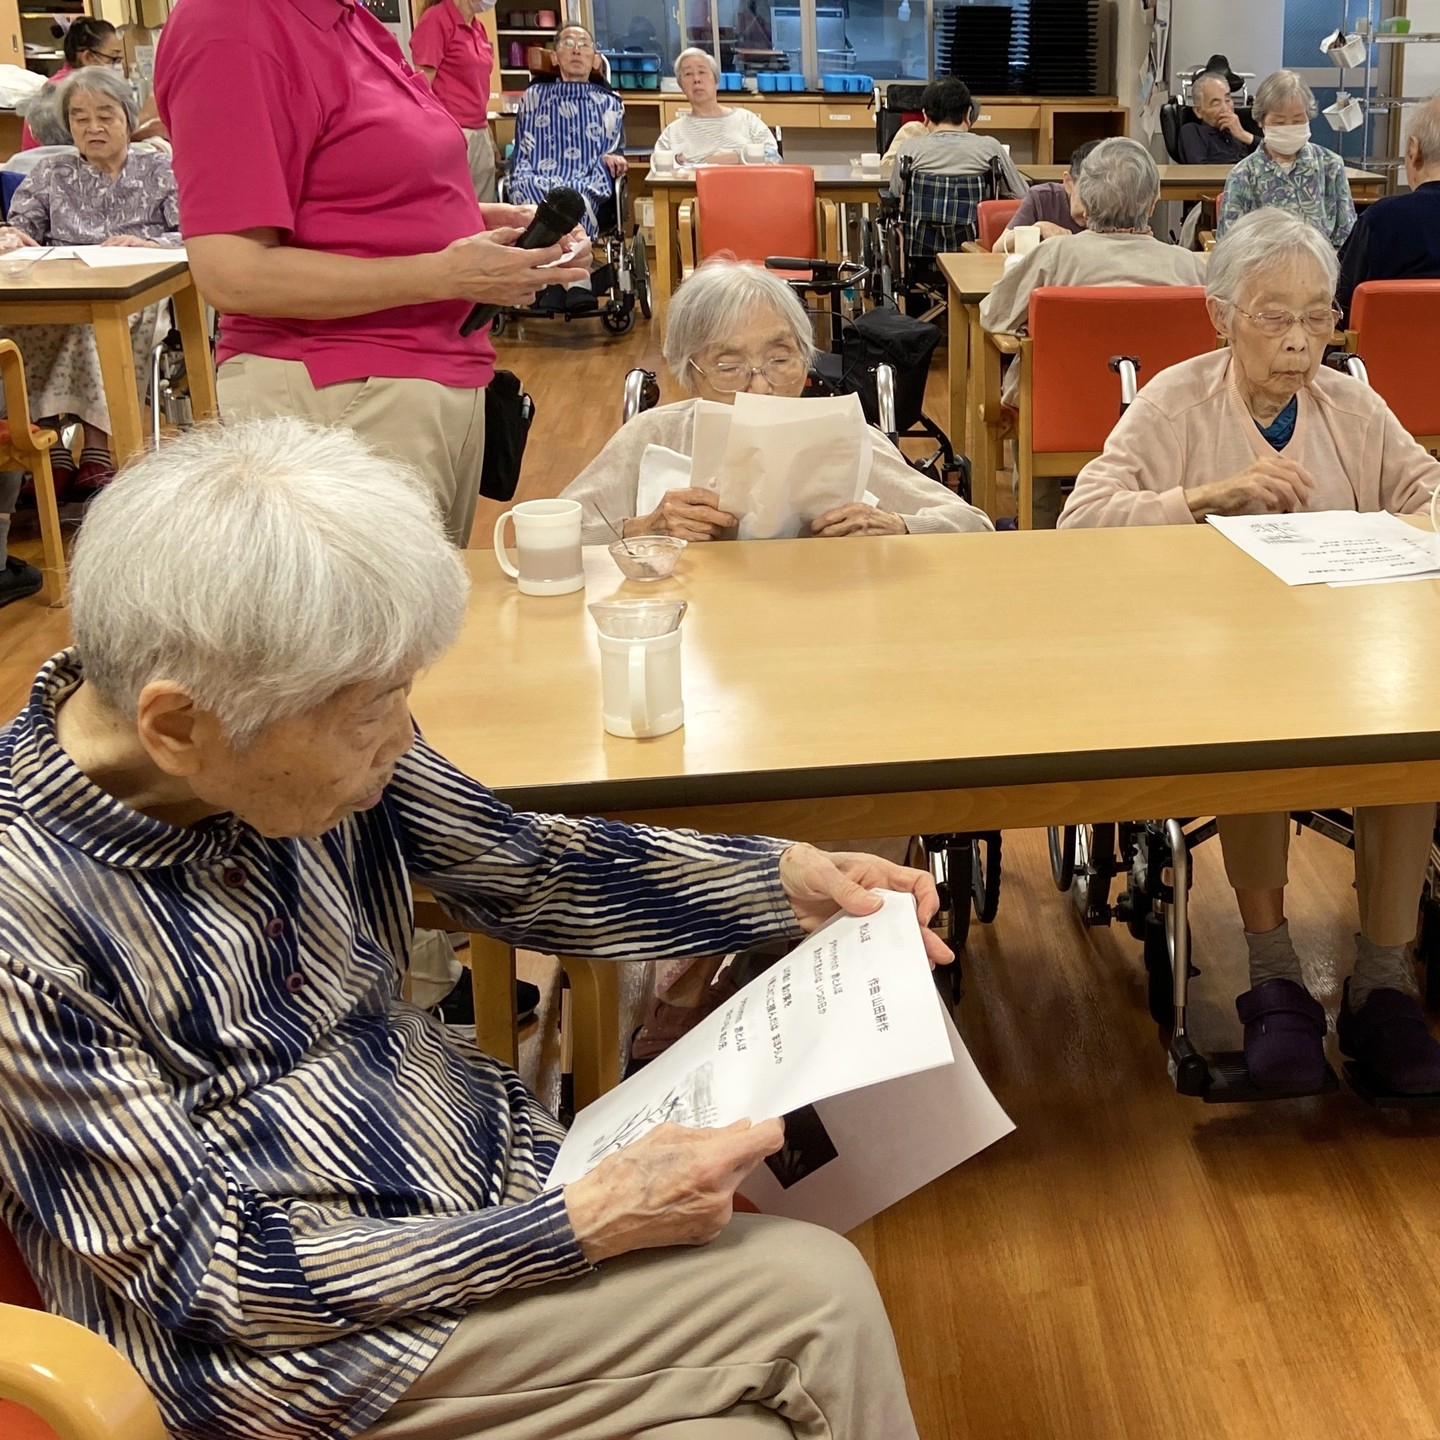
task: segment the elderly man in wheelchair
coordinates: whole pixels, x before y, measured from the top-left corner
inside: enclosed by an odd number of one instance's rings
[[[578,191],[585,203],[583,229],[605,252],[605,260],[589,281],[548,287],[538,298],[535,309],[542,314],[600,315],[609,330],[619,334],[630,328],[637,302],[647,319],[651,313],[644,247],[638,235],[626,237],[628,206],[625,190],[624,113],[622,101],[602,76],[594,39],[582,25],[568,24],[557,33],[553,49],[555,74],[537,77],[525,91],[516,117],[514,154],[502,186],[502,197],[516,204],[537,204],[558,186]],[[608,292],[612,296],[603,306],[599,297]]]
[[[1440,464],[1406,432],[1380,396],[1359,381],[1321,367],[1335,323],[1336,256],[1327,239],[1301,219],[1266,208],[1237,221],[1213,254],[1205,281],[1210,317],[1229,347],[1175,365],[1152,379],[1112,432],[1103,454],[1083,469],[1059,520],[1059,527],[1131,524],[1191,524],[1208,516],[1346,509],[1410,514],[1427,508],[1440,479]],[[1362,1093],[1407,1097],[1440,1093],[1440,1046],[1428,1031],[1407,946],[1413,940],[1435,823],[1436,804],[1416,797],[1418,803],[1358,808],[1354,820],[1359,922],[1354,970],[1345,983],[1336,1026],[1340,1050],[1352,1059]],[[1325,1058],[1326,1011],[1307,988],[1285,917],[1288,815],[1219,816],[1219,833],[1248,946],[1251,988],[1237,999],[1248,1079],[1259,1094],[1306,1094],[1333,1085]],[[1183,1014],[1182,966],[1176,962],[1176,1014]]]

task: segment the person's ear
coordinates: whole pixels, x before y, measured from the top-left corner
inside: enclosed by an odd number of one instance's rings
[[[1207,296],[1205,302],[1208,315],[1217,334],[1229,339],[1228,325],[1226,319],[1226,306],[1218,300]]]
[[[219,725],[211,713],[200,708],[177,683],[169,681],[152,681],[144,687],[138,700],[136,722],[138,737],[153,763],[166,774],[180,778],[195,775],[204,767],[206,756],[221,737]]]

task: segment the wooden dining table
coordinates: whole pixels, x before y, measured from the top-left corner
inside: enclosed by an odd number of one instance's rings
[[[1223,189],[1232,166],[1224,164],[1209,165],[1159,164],[1161,201],[1183,201],[1198,200],[1217,196]],[[1387,182],[1384,175],[1347,166],[1345,173],[1355,198],[1377,198],[1385,193]],[[1068,171],[1067,165],[1022,163],[1017,167],[1025,178],[1034,183],[1059,181]]]
[[[690,545],[673,579],[646,586],[624,581],[603,547],[585,550],[586,591],[559,597],[523,597],[484,551],[464,555],[473,584],[460,641],[416,682],[411,708],[429,743],[515,807],[734,833],[755,832],[818,840],[1414,801],[1440,794],[1440,672],[1430,652],[1440,616],[1440,581],[1344,588],[1287,587],[1207,525]],[[601,722],[600,656],[586,602],[614,598],[683,598],[684,727],[666,736],[638,741],[606,735]],[[477,984],[509,1024],[507,949],[493,945],[481,955]]]
[[[947,342],[949,434],[956,447],[970,458],[972,466],[972,501],[993,518],[996,514],[995,462],[982,451],[986,439],[981,412],[983,401],[983,367],[987,342],[978,317],[981,304],[1004,273],[1005,254],[987,252],[956,252],[937,255],[937,264],[947,284],[948,305]]]
[[[652,297],[656,314],[663,316],[671,296],[680,281],[679,218],[681,206],[696,195],[696,168],[659,173],[652,168],[645,177],[653,195],[656,257],[652,277]],[[823,164],[807,167],[814,171],[816,198],[838,204],[878,205],[881,192],[889,183],[889,177],[877,171],[866,172],[846,164]]]
[[[86,324],[93,328],[110,424],[111,453],[117,467],[145,447],[141,394],[137,386],[129,324],[130,316],[169,297],[172,301],[182,344],[193,414],[197,421],[213,418],[218,412],[213,364],[205,322],[205,308],[186,261],[159,250],[136,250],[134,264],[93,268],[77,258],[37,259],[19,277],[0,280],[0,326]]]

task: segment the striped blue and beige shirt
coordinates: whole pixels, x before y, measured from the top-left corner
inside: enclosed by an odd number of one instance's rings
[[[578,1274],[587,1268],[559,1193],[541,1193],[562,1132],[515,1075],[398,997],[412,933],[410,880],[421,879],[472,927],[542,951],[639,958],[734,951],[795,928],[778,881],[778,844],[515,813],[419,741],[401,762],[381,804],[314,839],[269,840],[229,815],[179,829],[131,809],[90,783],[56,741],[56,710],[82,678],[76,654],[65,651],[41,669],[26,710],[0,733],[0,1207],[50,1307],[101,1333],[128,1355],[154,1389],[170,1431],[182,1440],[325,1440],[354,1435],[376,1421],[432,1361],[464,1311],[500,1291]]]

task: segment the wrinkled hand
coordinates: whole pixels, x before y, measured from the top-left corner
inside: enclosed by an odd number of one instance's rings
[[[628,169],[628,161],[625,156],[618,154],[607,154],[602,157],[606,169],[613,176],[623,175]]]
[[[1314,478],[1300,465],[1277,454],[1262,458],[1232,477],[1207,483],[1187,492],[1187,499],[1192,515],[1201,520],[1208,514],[1237,515],[1292,512],[1303,509],[1314,487]]]
[[[565,285],[589,279],[589,264],[552,265],[564,254],[560,245],[531,250],[520,250],[514,244],[523,231],[513,227],[497,229],[453,242],[441,254],[446,293],[452,298],[511,306],[529,306],[543,287],[553,284]]]
[[[802,842],[789,847],[780,858],[780,880],[800,925],[808,934],[838,912],[854,915],[873,914],[883,902],[869,891],[879,889],[909,892],[914,895],[926,953],[932,966],[953,961],[953,953],[928,926],[940,907],[935,882],[928,872],[901,866],[872,855],[846,852],[824,852]]]
[[[716,164],[729,165],[741,163],[741,157],[738,151],[732,150],[722,150],[713,152],[707,156],[704,163],[708,165]]]
[[[738,517],[718,508],[716,492],[708,489],[697,487],[670,491],[665,494],[659,506],[648,516],[634,518],[623,522],[622,531],[626,537],[668,534],[689,541],[706,541],[714,539],[718,533],[738,524]]]
[[[129,235],[114,235],[107,238],[101,242],[102,247],[155,248],[168,248],[155,241],[141,237]]]
[[[1222,131],[1231,135],[1242,143],[1250,143],[1253,138],[1244,128],[1237,114],[1233,110],[1222,115],[1216,127]]]
[[[857,501],[836,507],[814,518],[810,523],[811,535],[829,537],[855,535],[902,534],[907,533],[903,517],[879,509],[864,502]]]
[[[516,205],[496,203],[481,203],[480,208],[481,216],[487,231],[505,228],[516,228],[525,229],[533,219],[538,207],[534,205]]]
[[[593,1264],[633,1250],[678,1245],[702,1245],[714,1239],[731,1220],[735,1190],[766,1156],[779,1150],[784,1140],[783,1122],[775,1118],[756,1125],[745,1119],[722,1129],[699,1129],[666,1123],[611,1155],[587,1175],[563,1189],[568,1216],[586,1258]]]
[[[38,242],[27,233],[15,227],[9,226],[0,226],[0,238],[11,242],[11,248],[33,248],[38,247]]]
[[[1036,227],[1042,240],[1050,238],[1062,237],[1072,233],[1064,227],[1054,222],[1044,220],[1036,222]]]

